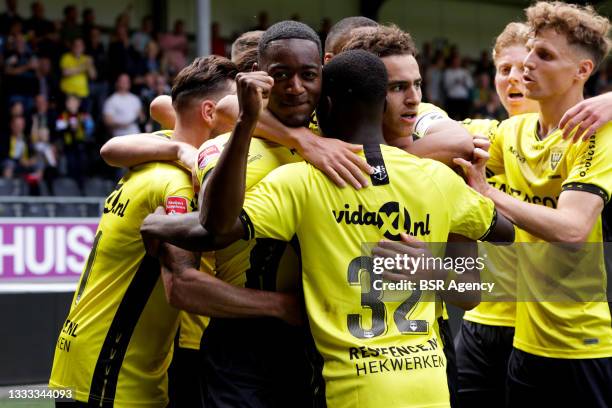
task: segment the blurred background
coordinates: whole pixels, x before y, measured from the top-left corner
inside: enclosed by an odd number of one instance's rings
[[[228,57],[232,41],[245,30],[264,29],[278,20],[291,19],[302,21],[317,30],[323,42],[330,27],[343,16],[364,15],[383,23],[392,22],[411,33],[420,51],[419,61],[423,83],[423,100],[444,107],[447,95],[455,91],[444,85],[445,73],[450,69],[467,71],[471,79],[466,85],[468,97],[460,110],[448,112],[455,118],[475,117],[504,119],[504,114],[493,86],[494,67],[489,53],[494,39],[508,22],[522,19],[523,11],[531,2],[520,0],[430,0],[424,1],[402,0],[167,0],[41,1],[7,0],[0,7],[0,306],[4,331],[0,339],[0,385],[43,382],[47,381],[55,341],[92,242],[105,197],[113,188],[121,173],[105,165],[99,157],[99,147],[112,136],[159,130],[148,114],[149,103],[156,96],[169,93],[174,75],[195,56],[212,53]],[[605,62],[586,86],[589,96],[612,90],[612,63]],[[603,15],[612,16],[612,1],[590,1]]]

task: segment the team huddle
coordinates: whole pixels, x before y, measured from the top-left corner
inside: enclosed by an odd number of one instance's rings
[[[589,7],[539,1],[526,9],[525,22],[511,22],[497,38],[493,51],[496,90],[509,116],[508,120],[451,120],[440,107],[421,102],[421,78],[412,36],[393,25],[382,25],[364,17],[346,17],[331,28],[324,45],[310,26],[294,21],[278,22],[264,32],[246,32],[233,43],[231,61],[219,56],[198,57],[176,76],[170,97],[160,97],[151,104],[151,114],[166,131],[113,138],[100,151],[110,165],[130,168],[106,201],[93,246],[56,346],[49,387],[73,389],[76,402],[56,401],[56,406],[137,407],[570,407],[612,407],[612,318],[608,300],[526,301],[518,294],[513,300],[480,302],[480,296],[464,290],[392,289],[416,277],[398,270],[377,271],[378,258],[433,256],[463,257],[491,247],[482,275],[496,275],[509,292],[538,294],[553,286],[561,293],[576,293],[576,281],[535,273],[533,265],[555,262],[552,250],[510,251],[507,243],[562,243],[568,252],[587,242],[596,246],[586,282],[605,294],[608,283],[602,243],[608,240],[605,218],[612,189],[612,96],[606,94],[583,100],[584,85],[611,49],[610,22]],[[478,269],[422,268],[417,277],[467,286],[481,282]],[[459,333],[452,339],[445,305],[467,309]],[[450,243],[436,253],[433,243]]]

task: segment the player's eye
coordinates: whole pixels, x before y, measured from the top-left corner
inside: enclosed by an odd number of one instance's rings
[[[547,61],[552,59],[552,55],[546,51],[542,50],[538,50],[537,54],[539,58],[540,58]]]
[[[415,88],[420,89],[422,85],[422,82],[421,81],[417,81],[416,83],[415,81],[415,85],[414,83]]]
[[[509,75],[509,74],[511,70],[510,66],[502,66],[501,68],[500,66],[499,73],[502,75]]]
[[[395,85],[391,85],[390,88],[389,88],[391,92],[400,92],[404,91],[405,87],[401,84],[393,84]]]
[[[311,81],[317,78],[318,77],[317,73],[316,73],[312,71],[307,71],[303,73],[302,74],[302,78],[306,80]]]
[[[277,72],[272,75],[272,76],[274,80],[279,81],[285,80],[289,78],[289,74],[286,72],[284,72],[280,71],[282,72]]]

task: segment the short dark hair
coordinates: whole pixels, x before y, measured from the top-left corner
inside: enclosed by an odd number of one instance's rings
[[[409,55],[416,56],[417,52],[416,47],[412,38],[409,33],[405,32],[395,25],[379,25],[378,27],[365,29],[357,29],[352,31],[350,40],[344,44],[342,51],[355,50],[359,49],[368,51],[375,54],[381,58],[389,56],[402,55]]]
[[[320,57],[322,54],[322,48],[320,39],[316,32],[309,26],[303,23],[291,20],[285,20],[270,26],[264,33],[259,41],[258,52],[258,57],[261,63],[261,57],[270,43],[274,41],[286,39],[301,39],[308,40],[316,44]]]
[[[323,101],[329,98],[332,104],[332,110],[334,106],[350,111],[352,107],[365,106],[369,109],[375,110],[383,107],[387,93],[388,75],[384,64],[375,54],[362,50],[354,50],[341,53],[333,58],[323,67],[321,100]],[[317,113],[320,125],[324,133],[330,129],[331,121],[326,120],[326,115]]]
[[[227,88],[227,81],[234,80],[238,71],[236,65],[225,57],[212,55],[207,57],[198,57],[192,63],[181,70],[175,78],[171,94],[173,105],[177,111],[185,108],[195,98],[214,98],[218,96],[214,94]]]
[[[258,48],[259,43],[264,31],[260,30],[246,32],[239,36],[233,43],[231,49],[231,59],[237,65],[239,72],[244,72],[252,70],[253,64],[257,62]]]
[[[361,16],[350,16],[342,19],[331,27],[327,35],[325,42],[325,52],[328,53],[338,54],[342,48],[342,45],[348,40],[351,30],[360,27],[371,27],[378,26],[377,22],[369,18]]]

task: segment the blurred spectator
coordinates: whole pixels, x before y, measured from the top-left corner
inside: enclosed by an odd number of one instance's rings
[[[119,23],[116,28],[113,38],[109,46],[108,61],[111,62],[108,67],[109,73],[109,79],[111,83],[114,82],[121,73],[127,73],[131,76],[134,76],[137,70],[139,56],[130,45],[129,41],[128,30],[123,23]]]
[[[116,90],[105,102],[103,110],[105,123],[111,130],[113,136],[117,136],[136,133],[139,133],[138,121],[142,116],[142,105],[140,99],[135,95],[130,92],[130,78],[127,74],[123,73],[117,79],[115,88]]]
[[[124,27],[129,33],[130,27],[130,18],[129,11],[125,10],[127,11],[125,11],[118,15],[115,21],[115,28],[116,30],[119,26]],[[127,7],[130,9],[131,5]]]
[[[497,119],[499,120],[507,118],[507,115],[505,110],[501,104],[498,96],[496,92],[492,91],[490,95],[489,99],[485,105],[481,107],[476,109],[471,117],[475,118],[492,119]]]
[[[70,94],[82,99],[89,97],[89,89],[88,78],[96,79],[96,70],[92,58],[84,54],[85,48],[84,41],[80,38],[75,38],[72,43],[70,52],[64,54],[60,61],[60,66],[62,73],[62,78],[60,84],[61,91],[66,95]]]
[[[95,11],[91,8],[85,8],[82,13],[82,18],[81,35],[85,42],[86,48],[90,48],[91,31],[97,28],[95,21]]]
[[[23,103],[19,101],[16,101],[10,105],[9,112],[10,119],[11,118],[20,116],[24,116],[25,111]]]
[[[5,5],[6,3],[6,11],[0,15],[0,34],[4,35],[8,34],[8,31],[14,22],[17,21],[22,22],[23,20],[17,12],[17,0],[6,0]]]
[[[39,39],[45,37],[54,31],[55,31],[55,25],[49,20],[45,18],[44,6],[41,1],[36,1],[31,4],[31,16],[25,23],[25,28],[27,32],[34,32],[35,36]]]
[[[473,107],[475,111],[478,111],[484,109],[491,99],[492,94],[496,92],[492,89],[491,82],[489,75],[485,72],[481,72],[477,77],[477,84],[473,92]]]
[[[13,39],[13,43],[14,49],[7,54],[5,60],[5,70],[6,78],[5,91],[8,96],[8,100],[9,104],[16,101],[21,101],[24,105],[25,110],[28,111],[33,107],[33,98],[38,92],[38,82],[36,72],[38,65],[38,60],[29,49],[23,35],[17,34]]]
[[[160,47],[163,51],[168,62],[168,67],[171,77],[175,75],[187,64],[188,40],[184,30],[184,21],[179,19],[175,21],[174,28],[172,33],[165,33],[160,35]]]
[[[443,84],[446,96],[446,109],[449,116],[456,120],[462,120],[468,117],[471,108],[470,97],[473,85],[473,80],[471,74],[466,69],[461,66],[461,59],[459,55],[455,55],[451,60],[451,66],[444,71],[443,78]]]
[[[59,88],[59,81],[57,77],[53,72],[51,60],[47,57],[41,57],[38,62],[38,68],[36,72],[39,88],[37,93],[44,95],[47,101],[54,102],[58,99],[60,91]]]
[[[30,148],[28,139],[25,134],[26,123],[23,116],[15,116],[10,119],[9,125],[8,150],[7,158],[4,162],[3,171],[3,177],[10,178],[21,175],[25,175],[31,171],[33,162],[30,157]]]
[[[495,69],[494,65],[490,56],[490,51],[484,50],[481,53],[480,58],[477,62],[475,67],[474,76],[478,77],[482,74],[486,74],[489,78],[490,83],[493,83],[495,74]]]
[[[227,45],[225,39],[222,38],[220,34],[220,27],[218,22],[213,22],[211,26],[211,48],[212,54],[223,56],[227,56],[226,47]]]
[[[45,95],[40,94],[35,96],[35,107],[31,117],[31,128],[30,132],[32,139],[32,141],[41,140],[45,138],[44,134],[46,133],[46,138],[48,139],[54,129],[55,123],[54,124],[55,115],[49,108],[49,103]]]
[[[62,23],[60,33],[61,41],[66,48],[70,48],[71,45],[76,38],[82,38],[81,28],[78,24],[78,13],[77,9],[75,5],[68,5],[64,7],[63,13],[64,17]]]
[[[290,16],[290,20],[294,21],[301,22],[301,17],[299,13],[295,13]]]
[[[93,141],[94,122],[88,113],[78,111],[81,104],[80,99],[74,95],[67,95],[65,103],[65,108],[56,121],[56,135],[63,154],[62,173],[75,178],[82,184],[82,180],[87,172],[87,164],[89,160],[89,151],[88,147]]]
[[[91,56],[95,68],[96,74],[95,78],[90,79],[89,83],[91,106],[90,112],[96,122],[100,120],[104,101],[108,94],[108,88],[107,55],[105,48],[100,39],[100,30],[97,28],[93,28],[90,32],[90,45],[86,53]]]
[[[434,58],[433,63],[429,65],[425,73],[426,80],[425,81],[425,86],[426,100],[431,103],[440,106],[444,106],[443,88],[444,58],[443,54],[441,52],[437,52]]]
[[[134,33],[131,38],[131,43],[133,48],[142,55],[145,55],[146,47],[148,46],[149,42],[153,40],[153,21],[152,16],[148,15],[142,18],[140,30]]]
[[[140,93],[140,98],[143,106],[149,106],[153,99],[160,95],[166,95],[170,94],[170,88],[164,76],[163,75],[151,72],[146,75],[146,81]],[[151,118],[148,109],[144,109],[144,132],[150,133],[161,129],[160,125]]]

